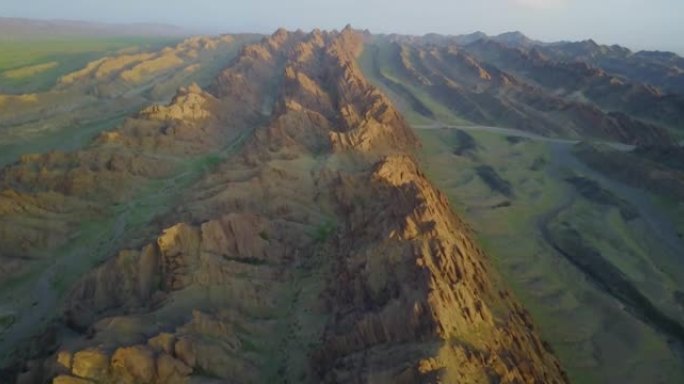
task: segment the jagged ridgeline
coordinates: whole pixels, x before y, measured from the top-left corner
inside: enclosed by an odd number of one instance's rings
[[[247,45],[209,88],[194,86],[181,89],[169,105],[146,108],[114,130],[106,131],[82,151],[29,156],[2,170],[2,221],[15,223],[13,230],[3,225],[3,275],[32,277],[31,290],[45,290],[45,300],[17,315],[3,344],[3,362],[21,382],[87,383],[283,382],[466,383],[563,383],[567,380],[556,358],[539,337],[529,315],[503,287],[466,224],[453,213],[445,196],[432,186],[420,170],[413,153],[420,143],[390,101],[366,80],[357,64],[366,36],[348,28],[340,32],[289,32],[282,30],[256,44]],[[40,324],[48,328],[42,335],[29,334]],[[39,273],[44,265],[53,265],[50,274]],[[100,264],[93,253],[107,257]],[[36,314],[47,318],[39,324]]]
[[[531,44],[509,40],[513,35],[488,38],[477,35],[469,37],[376,35],[369,39],[363,61],[365,71],[396,100],[403,100],[406,105],[404,110],[413,113],[412,121],[435,121],[510,127],[543,135],[586,140],[595,139],[641,145],[672,145],[677,142],[684,119],[684,99],[676,86],[681,81],[678,67],[672,63],[670,68],[661,64],[647,71],[649,65],[640,58],[645,53],[600,59],[609,48],[597,46],[588,53],[572,55],[577,48],[573,43]],[[671,75],[666,81],[648,77],[651,84],[633,72],[655,72],[662,76]],[[621,71],[615,63],[627,68],[632,72]]]

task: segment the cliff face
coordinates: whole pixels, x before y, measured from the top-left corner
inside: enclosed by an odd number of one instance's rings
[[[28,365],[19,382],[54,378],[54,383],[107,382],[181,383],[193,380],[248,382],[358,382],[561,383],[567,381],[555,357],[540,340],[528,315],[501,285],[467,226],[453,213],[445,196],[433,187],[422,174],[411,152],[420,144],[388,99],[365,80],[355,61],[364,45],[363,35],[347,28],[341,32],[293,33],[281,30],[257,44],[245,47],[239,57],[219,75],[210,93],[195,87],[181,91],[169,106],[146,109],[137,118],[145,123],[129,124],[102,136],[93,146],[135,148],[156,160],[225,148],[230,138],[241,138],[239,147],[230,147],[211,169],[187,187],[177,208],[158,219],[165,228],[142,246],[118,251],[115,256],[83,277],[69,293],[64,304],[63,325],[70,330],[58,332],[55,353]],[[65,155],[69,166],[37,156],[4,171],[3,177],[18,189],[40,177],[47,177],[46,193],[72,194],[60,187],[65,176],[90,164],[91,152]],[[154,166],[143,177],[161,177]],[[43,176],[43,168],[52,169],[57,176]],[[131,183],[118,183],[123,192],[131,189]]]

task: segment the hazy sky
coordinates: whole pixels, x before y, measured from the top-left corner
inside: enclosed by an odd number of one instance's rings
[[[356,28],[369,29],[373,32],[392,32],[418,34],[433,32],[448,34],[459,34],[481,30],[490,34],[514,30],[519,30],[532,37],[544,40],[575,40],[592,38],[601,43],[620,43],[631,48],[668,49],[684,53],[684,0],[345,0],[339,1],[305,0],[107,0],[0,0],[0,16],[66,19],[117,22],[163,22],[206,31],[236,32],[241,31],[270,32],[279,26],[309,30],[315,27],[326,29],[341,28],[349,22]]]

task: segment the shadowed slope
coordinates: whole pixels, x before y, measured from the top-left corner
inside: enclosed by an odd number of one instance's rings
[[[556,62],[540,54],[538,50],[525,51],[490,40],[478,40],[463,46],[451,43],[447,40],[433,44],[417,39],[379,37],[372,40],[368,47],[365,70],[376,77],[401,100],[405,100],[411,108],[424,117],[432,120],[439,110],[448,110],[449,118],[456,117],[476,124],[502,126],[553,136],[607,140],[633,144],[665,144],[674,142],[669,131],[679,129],[682,119],[682,104],[678,97],[664,95],[653,87],[627,81],[610,75],[585,63]]]

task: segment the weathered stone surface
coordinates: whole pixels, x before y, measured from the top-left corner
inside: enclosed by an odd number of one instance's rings
[[[149,349],[142,346],[135,346],[131,347],[118,348],[113,355],[111,360],[112,374],[120,380],[124,382],[152,382],[156,377],[156,371],[154,353]]]
[[[109,359],[106,353],[94,348],[79,351],[74,354],[72,366],[72,374],[80,378],[95,380],[103,380],[108,377],[110,373],[109,368]]]

